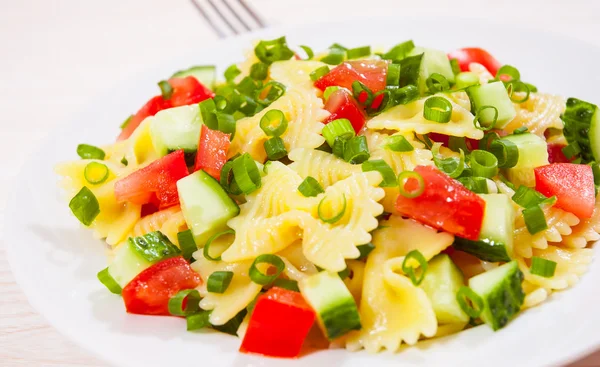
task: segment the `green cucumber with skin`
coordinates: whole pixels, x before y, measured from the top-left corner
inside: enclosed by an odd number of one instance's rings
[[[569,144],[577,144],[581,151],[580,156],[582,159],[582,163],[587,163],[600,160],[600,114],[598,106],[588,102],[574,98],[569,98],[566,103],[566,108],[564,114],[560,116],[564,123],[564,128],[563,132]]]
[[[202,84],[211,90],[214,89],[216,78],[216,67],[213,65],[205,65],[203,66],[194,66],[187,69],[179,71],[173,74],[172,78],[183,78],[188,76],[192,76]]]
[[[411,83],[419,87],[419,91],[422,95],[429,91],[425,81],[434,73],[440,74],[446,78],[450,84],[455,82],[455,76],[452,67],[446,53],[440,50],[418,47],[414,47],[408,54],[408,56],[412,56],[423,55],[419,66],[418,75],[416,79],[416,83]],[[403,68],[401,65],[401,80],[402,78]]]
[[[534,134],[527,133],[515,135],[509,135],[503,138],[512,142],[517,146],[519,152],[519,156],[516,166],[506,169],[507,178],[517,186],[524,185],[530,187],[535,187],[535,181],[534,168],[549,164],[548,157],[547,144],[544,139]]]
[[[501,129],[507,126],[516,116],[516,111],[514,105],[509,96],[505,86],[501,81],[486,84],[471,86],[465,90],[471,102],[471,111],[474,115],[481,108],[485,106],[492,106],[496,108],[498,113],[497,120],[494,128]],[[479,116],[479,123],[483,126],[489,126],[493,121],[495,114],[493,109],[489,108],[483,110]]]
[[[203,122],[198,105],[194,104],[166,109],[158,112],[156,115],[149,117],[150,121],[150,136],[155,149],[162,157],[173,151],[182,150],[187,153],[195,152],[197,150],[201,129]]]
[[[115,251],[112,261],[108,267],[108,272],[119,285],[123,288],[140,273],[144,270],[150,267],[153,263],[147,260],[136,250],[131,242],[127,241],[119,246]]]

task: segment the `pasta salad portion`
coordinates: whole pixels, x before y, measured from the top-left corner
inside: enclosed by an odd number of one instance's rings
[[[351,351],[397,351],[402,344],[447,335],[484,323],[498,331],[525,309],[540,304],[554,292],[571,287],[587,269],[592,259],[591,243],[600,239],[600,201],[596,200],[600,176],[600,109],[591,102],[544,93],[523,79],[517,67],[501,63],[482,48],[464,48],[448,53],[403,42],[386,51],[367,47],[347,48],[337,43],[318,55],[305,45],[292,50],[284,38],[257,42],[245,61],[230,66],[219,80],[215,66],[194,66],[158,83],[160,92],[123,123],[116,142],[100,147],[81,143],[76,150],[81,159],[59,164],[56,169],[73,215],[109,246],[109,264],[97,277],[113,293],[121,296],[128,313],[179,317],[186,320],[187,330],[212,329],[240,337],[242,352],[294,359],[310,350],[343,347]]]

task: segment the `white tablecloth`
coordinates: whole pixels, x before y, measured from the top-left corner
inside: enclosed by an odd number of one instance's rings
[[[131,75],[217,38],[188,0],[44,0],[4,1],[0,1],[0,155],[2,172],[0,176],[0,224],[9,213],[5,213],[5,204],[14,184],[13,179],[28,156],[28,151],[50,133],[54,127],[67,121],[72,114],[94,96]],[[471,0],[467,1],[429,0],[372,0],[368,1],[334,0],[255,0],[250,1],[269,24],[291,24],[342,19],[347,17],[389,15],[441,15],[449,17],[474,17],[527,25],[552,32],[566,34],[600,46],[600,0]],[[4,366],[20,365],[95,366],[103,363],[59,334],[32,309],[14,281],[6,260],[0,228],[0,364]],[[578,364],[581,365],[600,365],[600,352]]]

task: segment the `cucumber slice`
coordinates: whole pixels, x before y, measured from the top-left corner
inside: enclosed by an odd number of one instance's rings
[[[203,123],[198,106],[197,104],[177,107],[164,110],[159,112],[154,116],[147,118],[151,119],[150,126],[150,134],[154,148],[162,156],[167,155],[169,152],[182,149],[189,154],[197,150],[200,135],[201,127]]]
[[[138,253],[130,241],[128,241],[119,246],[115,252],[115,255],[111,263],[108,267],[108,272],[121,287],[123,288],[134,278],[145,269],[150,267],[153,263],[147,260]]]
[[[192,76],[198,80],[202,84],[210,89],[214,89],[216,78],[216,67],[213,65],[206,65],[204,66],[193,66],[186,70],[182,70],[174,73],[172,77],[179,78],[183,78],[188,76]]]
[[[200,170],[178,181],[177,185],[182,212],[186,221],[194,236],[196,244],[200,247],[203,247],[206,241],[213,235],[219,232],[227,229],[227,221],[239,214],[239,208],[235,201],[230,198],[218,182],[204,171]]]
[[[331,340],[344,334],[352,330],[359,330],[361,327],[360,318],[355,300],[337,273],[332,273],[325,271],[319,273],[306,278],[300,281],[298,285],[302,294],[305,299],[317,313],[318,322],[327,337]]]
[[[439,254],[429,261],[426,274],[420,286],[424,290],[432,304],[438,323],[443,324],[465,323],[469,321],[469,317],[461,308],[457,300],[456,295],[460,287],[464,285],[464,278],[462,272],[452,261],[448,255],[444,254]]]
[[[599,108],[595,105],[591,103],[574,98],[569,98],[566,103],[566,108],[565,112],[561,117],[564,123],[564,134],[569,144],[576,144],[580,147],[581,153],[582,163],[586,163],[600,160],[600,115]]]
[[[495,128],[501,129],[508,125],[516,116],[516,111],[513,104],[503,83],[500,81],[487,84],[473,86],[466,89],[468,95],[471,102],[471,108],[474,115],[480,107],[487,106],[492,106],[496,108],[498,112],[498,116]],[[479,116],[479,121],[481,125],[488,126],[492,123],[495,113],[493,109],[484,109]]]
[[[416,47],[408,53],[408,56],[414,56],[422,54],[423,56],[420,65],[418,79],[418,85],[420,93],[423,94],[429,90],[426,85],[426,81],[429,76],[434,73],[438,73],[442,75],[452,84],[455,80],[455,76],[446,53],[444,51],[419,47]]]
[[[523,274],[520,270],[516,261],[512,261],[489,271],[485,272],[474,277],[469,280],[469,287],[483,299],[484,303],[484,307],[481,316],[482,320],[492,327],[493,330],[497,330],[503,327],[519,312],[524,301],[525,295],[522,286],[522,282],[524,278]]]
[[[503,194],[481,194],[479,195],[486,203],[485,212],[479,240],[474,241],[456,237],[453,246],[457,249],[471,254],[484,261],[499,262],[505,262],[510,261],[513,253],[514,211],[510,198]]]
[[[537,135],[529,133],[514,135],[510,135],[503,138],[512,141],[517,146],[519,153],[518,163],[513,167],[506,170],[507,174],[509,180],[517,186],[524,185],[531,187],[535,187],[535,177],[533,169],[542,166],[549,164],[548,158],[547,145],[546,141]]]

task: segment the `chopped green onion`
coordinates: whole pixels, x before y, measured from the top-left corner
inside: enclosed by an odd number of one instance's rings
[[[599,164],[595,162],[591,162],[590,164],[592,168],[594,180],[595,185],[600,185],[600,166]]]
[[[228,192],[234,195],[238,195],[242,193],[236,183],[232,173],[233,167],[233,159],[224,164],[221,170],[220,177],[220,183],[223,188]]]
[[[206,125],[209,129],[214,130],[218,130],[218,120],[216,114],[216,109],[217,111],[216,105],[214,99],[206,99],[198,104],[200,112],[201,117],[204,125]]]
[[[298,187],[298,191],[305,197],[314,197],[320,194],[325,192],[323,188],[317,180],[311,176],[307,176]]]
[[[268,74],[269,65],[266,64],[262,62],[257,62],[251,66],[249,74],[251,78],[258,81],[263,80],[267,78]]]
[[[415,48],[414,42],[411,40],[409,40],[396,45],[390,49],[387,53],[381,55],[382,59],[393,60],[400,60],[406,57],[407,54]]]
[[[99,202],[91,190],[85,186],[71,199],[69,203],[69,207],[75,216],[80,222],[86,226],[89,226],[94,220],[100,212]]]
[[[470,72],[462,72],[457,75],[456,76],[456,88],[461,89],[467,88],[467,87],[479,84],[479,78],[476,73]]]
[[[453,58],[449,60],[454,75],[457,76],[461,73],[461,70],[457,59],[455,58]]]
[[[497,122],[498,118],[498,110],[495,106],[485,105],[487,106],[482,106],[478,109],[474,118],[473,123],[475,127],[476,128],[483,131],[488,131],[494,128]],[[482,114],[486,109],[493,109],[494,111],[494,115],[492,123],[488,126],[486,127],[482,126],[479,120]]]
[[[355,136],[355,132],[353,127],[351,123],[348,119],[339,119],[332,121],[325,125],[322,130],[322,134],[325,139],[332,148],[336,139],[339,138],[347,140]]]
[[[261,187],[261,176],[256,164],[252,157],[248,153],[244,153],[233,161],[233,165],[232,169],[236,183],[241,191],[248,195]]]
[[[205,328],[211,326],[209,321],[209,317],[212,311],[201,311],[197,313],[190,315],[186,317],[187,331],[191,331],[200,329]]]
[[[441,143],[435,143],[431,151],[432,153],[434,162],[437,168],[452,178],[458,178],[463,172],[465,168],[465,155],[462,149],[459,150],[459,160],[453,157],[445,158],[439,158],[439,150],[441,146]]]
[[[104,164],[96,162],[90,162],[85,166],[84,171],[84,177],[88,183],[93,184],[99,184],[105,182],[109,176],[110,172],[107,166]]]
[[[284,94],[286,89],[285,85],[275,81],[270,81],[264,85],[261,89],[255,91],[255,96],[258,103],[264,106],[268,106],[269,105],[278,99]],[[264,98],[260,97],[265,94]]]
[[[199,292],[194,289],[188,289],[180,291],[174,296],[169,299],[168,304],[168,309],[170,314],[174,316],[189,316],[195,314],[200,310],[199,303],[201,298]]]
[[[487,179],[483,177],[462,177],[457,180],[462,183],[467,189],[473,192],[481,194],[485,194],[489,193]]]
[[[349,139],[344,137],[336,137],[336,138],[332,147],[332,154],[333,154],[337,157],[344,159],[344,152]]]
[[[288,122],[284,114],[281,110],[273,109],[266,112],[260,121],[260,127],[267,136],[272,137],[279,137],[286,131],[288,126]]]
[[[462,285],[457,294],[456,298],[462,310],[469,316],[474,319],[480,316],[484,308],[484,302],[482,298],[470,288]],[[468,300],[470,303],[469,305]]]
[[[237,76],[241,74],[241,72],[237,66],[236,64],[232,64],[225,70],[224,74],[225,80],[226,78],[227,83],[232,83]]]
[[[328,86],[323,93],[323,98],[326,102],[328,100],[331,95],[331,94],[340,89],[340,87],[336,86]]]
[[[308,57],[304,60],[309,60],[313,58],[314,57],[314,53],[312,49],[308,46],[302,45],[298,46],[303,49],[305,52],[307,56]]]
[[[373,160],[366,161],[362,163],[362,172],[376,171],[380,173],[383,179],[379,186],[382,187],[396,187],[398,184],[396,176],[392,169],[385,161],[381,159]]]
[[[79,144],[77,147],[77,154],[83,159],[92,159],[103,160],[105,157],[105,152],[101,149],[97,147],[91,145],[85,144]]]
[[[471,168],[473,172],[473,176],[491,178],[498,174],[498,159],[492,153],[482,150],[474,150],[470,156],[470,162]]]
[[[259,87],[260,83],[257,82],[250,77],[246,76],[237,84],[236,89],[242,94],[248,96],[252,96],[256,91]]]
[[[215,258],[210,255],[210,247],[213,241],[220,237],[224,235],[231,234],[235,235],[235,231],[231,229],[221,232],[220,232],[210,237],[207,241],[203,249],[203,255],[207,260],[214,261],[221,261],[221,255]]]
[[[129,245],[142,257],[149,262],[153,263],[172,257],[182,254],[181,253],[180,249],[175,246],[161,231],[153,231],[140,236],[134,237],[129,237],[128,240]]]
[[[274,161],[279,160],[285,157],[288,153],[285,147],[283,139],[279,137],[272,137],[264,142],[264,148],[268,158],[270,161]]]
[[[369,116],[373,116],[378,114],[385,110],[390,102],[391,98],[391,92],[386,89],[377,92],[373,95],[373,99],[372,103],[368,104],[366,107],[366,111]],[[373,102],[378,102],[376,106],[377,107],[373,107],[376,103]],[[382,96],[382,98],[378,97]]]
[[[535,190],[531,188],[521,185],[515,192],[512,197],[512,200],[519,205],[524,208],[528,208],[539,205],[547,199],[547,197]]]
[[[510,65],[503,65],[503,66],[499,68],[495,76],[497,79],[502,80],[506,82],[514,80],[520,80],[521,76],[520,77],[520,72],[514,67]],[[511,78],[512,79],[507,80],[503,80],[506,79],[501,77],[503,76],[507,76]]]
[[[211,325],[214,329],[228,334],[236,336],[238,331],[239,327],[247,313],[246,309],[242,309],[236,316],[227,322],[223,325]]]
[[[101,270],[97,275],[98,280],[104,285],[108,288],[109,291],[115,294],[121,294],[122,290],[121,286],[115,280],[110,273],[108,268],[104,268],[106,269]]]
[[[529,87],[524,83],[517,80],[513,80],[507,83],[507,92],[512,102],[517,103],[522,103],[526,102],[529,98],[531,93]],[[525,96],[521,98],[515,97],[515,92],[525,92]]]
[[[479,148],[483,150],[490,150],[491,145],[495,140],[500,139],[500,138],[497,132],[492,131],[484,134],[484,136],[479,142]]]
[[[362,46],[364,47],[360,47],[349,49],[346,52],[348,60],[349,59],[355,59],[371,55],[371,47],[369,46]]]
[[[525,209],[522,212],[528,232],[533,235],[548,228],[544,213],[542,209],[539,205],[535,205],[537,206],[532,206]]]
[[[273,282],[273,286],[293,291],[298,292],[300,292],[297,281],[289,279],[278,278]]]
[[[445,91],[450,89],[450,85],[446,77],[438,73],[432,73],[426,80],[426,85],[430,93],[434,94],[440,92]]]
[[[366,244],[357,246],[358,251],[359,249],[360,254],[357,260],[362,260],[366,259],[371,252],[375,249],[375,247],[372,243],[368,243]]]
[[[399,86],[401,68],[400,64],[389,64],[386,79],[386,85],[391,86]]]
[[[400,82],[399,86],[413,85],[417,86],[419,83],[419,76],[421,75],[421,71],[423,63],[424,53],[420,53],[413,56],[408,56],[404,58],[399,62],[401,65],[401,69]]]
[[[207,284],[207,291],[213,293],[224,293],[227,289],[230,284],[233,277],[233,272],[229,271],[215,271],[208,277]]]
[[[316,81],[325,75],[329,73],[330,70],[328,66],[323,66],[316,69],[310,73],[310,77],[312,81]]]
[[[285,264],[281,258],[276,255],[270,254],[263,254],[256,257],[249,270],[249,276],[252,281],[260,285],[267,285],[271,283],[282,273],[285,268]],[[269,266],[275,267],[276,271],[274,274],[266,275],[270,272],[262,273],[257,267],[258,265],[265,263],[271,265]]]
[[[383,146],[386,149],[396,152],[409,152],[414,150],[414,148],[406,138],[402,135],[394,135],[387,137]]]
[[[130,115],[120,126],[121,130],[122,129],[126,128],[129,124],[131,120],[133,117],[133,115]]]
[[[423,178],[419,173],[412,171],[403,171],[398,175],[399,190],[399,194],[407,198],[415,198],[419,196],[424,193],[425,187],[425,182]],[[416,182],[417,186],[413,189],[413,182]],[[405,188],[408,183],[410,187],[409,189]]]
[[[370,155],[368,148],[367,141],[365,136],[355,136],[346,142],[343,153],[344,157],[344,160],[352,164],[360,164],[369,159]]]
[[[169,82],[164,80],[157,83],[161,91],[161,94],[164,100],[169,100],[171,97],[174,91],[172,87],[169,83]]]
[[[319,203],[317,212],[320,220],[326,223],[332,224],[338,222],[344,215],[346,211],[347,206],[347,202],[345,194],[342,195],[343,202],[341,210],[339,212],[328,217],[326,217],[322,211],[322,206],[328,197],[324,196]]]
[[[412,85],[407,85],[401,88],[391,89],[392,97],[394,104],[399,105],[405,105],[416,100],[420,97],[418,89],[416,86],[411,84]]]
[[[452,113],[452,104],[446,99],[442,97],[435,96],[429,98],[425,101],[423,113],[423,117],[428,120],[440,123],[447,123],[450,121]]]
[[[334,43],[329,47],[330,51],[332,49],[336,49],[344,51],[346,51],[349,49],[344,46],[338,43]]]
[[[121,161],[121,162],[124,166],[128,166],[128,161],[124,156]]]
[[[561,149],[562,153],[564,154],[567,159],[571,160],[578,156],[581,152],[581,149],[578,143],[574,141]]]
[[[409,276],[414,286],[420,285],[424,278],[427,271],[428,264],[427,261],[423,255],[419,250],[411,250],[405,257],[402,264],[402,271]],[[419,278],[416,277],[415,270],[413,266],[408,265],[408,261],[414,260],[418,262],[421,269],[421,273]]]
[[[371,105],[373,100],[374,96],[373,92],[364,84],[358,81],[354,81],[352,84],[353,97],[361,104],[367,106]]]
[[[531,260],[531,268],[530,270],[531,274],[541,276],[546,278],[550,278],[554,276],[557,264],[555,261],[548,260],[535,256],[533,256]]]
[[[528,131],[528,127],[526,126],[521,126],[513,131],[513,135],[517,135],[525,133]]]
[[[468,145],[465,137],[448,136],[448,147],[453,151],[458,152],[462,149],[464,151],[468,153],[471,151],[470,146]]]
[[[183,257],[187,260],[189,260],[192,258],[192,254],[198,249],[194,239],[194,237],[190,229],[184,231],[178,232],[177,237],[180,249],[181,249]]]
[[[498,168],[509,168],[514,167],[517,163],[519,159],[519,152],[518,148],[515,143],[507,139],[498,139],[493,141],[490,145],[490,152],[498,159]]]
[[[256,55],[258,59],[264,63],[269,65],[276,61],[284,60],[288,60],[294,56],[294,52],[288,48],[285,36],[276,39],[268,41],[260,41],[256,46],[254,50]]]
[[[233,116],[232,115],[220,112],[216,112],[215,115],[217,119],[217,124],[218,128],[217,130],[222,132],[226,134],[234,134],[236,129],[236,122]]]
[[[349,277],[350,275],[350,270],[347,266],[345,269],[339,272],[338,271],[338,276],[343,280]]]
[[[345,58],[346,54],[346,49],[344,49],[336,47],[330,47],[330,52],[327,56],[322,57],[320,61],[330,65],[337,65],[343,62]]]

